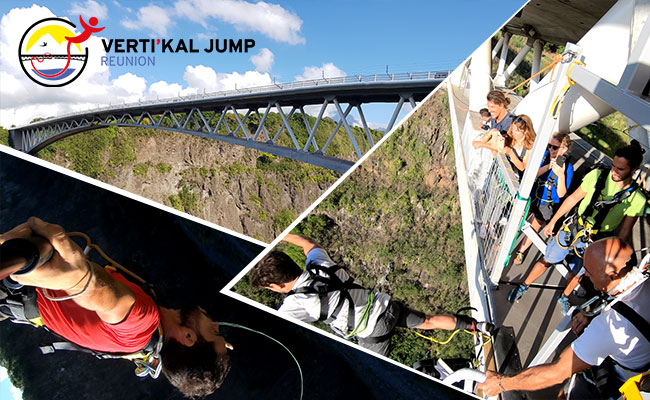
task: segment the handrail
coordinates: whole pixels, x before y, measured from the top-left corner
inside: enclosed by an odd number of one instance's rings
[[[289,83],[276,83],[269,85],[252,87],[223,91],[174,97],[152,100],[142,101],[105,106],[93,109],[65,114],[57,117],[52,117],[52,119],[60,119],[95,112],[117,109],[122,109],[127,107],[169,103],[202,99],[224,97],[241,94],[248,94],[279,91],[300,88],[314,87],[328,85],[351,84],[378,82],[443,79],[447,77],[451,71],[426,71],[421,72],[386,74],[360,75],[353,75],[328,78],[323,77],[318,79],[296,81]],[[32,125],[34,124],[30,123],[14,128],[17,129]],[[49,118],[37,121],[35,124],[46,122]]]

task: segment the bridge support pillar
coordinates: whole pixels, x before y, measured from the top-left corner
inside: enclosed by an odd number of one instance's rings
[[[533,56],[531,72],[531,77],[541,70],[542,51],[544,44],[543,40],[538,39],[533,42]],[[534,91],[537,87],[540,80],[540,76],[537,76],[531,80],[529,84],[530,92]]]
[[[494,80],[494,86],[505,87],[505,80],[504,73],[509,46],[509,42],[511,37],[511,34],[507,32],[503,32],[503,42],[499,62]]]
[[[471,55],[471,66],[470,85],[471,89],[469,95],[469,110],[477,112],[486,105],[486,97],[491,88],[490,78],[491,64],[491,59],[490,40],[487,40]]]
[[[504,84],[508,78],[516,69],[523,60],[532,47],[530,43],[527,43],[519,52],[513,61],[509,65],[506,69],[503,74],[503,78]]]

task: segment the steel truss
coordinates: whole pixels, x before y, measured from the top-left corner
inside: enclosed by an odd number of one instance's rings
[[[48,121],[43,121],[10,130],[12,146],[27,153],[35,153],[49,144],[76,133],[113,126],[126,127],[141,127],[179,132],[243,146],[272,154],[297,160],[344,173],[373,146],[379,137],[369,129],[362,105],[379,102],[396,104],[385,132],[389,132],[393,127],[405,103],[409,103],[412,107],[445,78],[444,74],[426,82],[426,91],[421,81],[413,83],[421,86],[406,86],[400,82],[356,82],[357,86],[351,87],[350,83],[331,85],[324,91],[323,85],[304,89],[295,98],[296,88],[252,95],[243,97],[199,99],[173,99],[154,102],[128,104],[68,115]],[[332,132],[317,137],[316,132],[328,108],[334,111],[337,122]],[[346,136],[353,149],[353,154],[335,154],[330,145],[337,135]],[[294,123],[301,121],[308,135],[296,135],[289,123],[297,112],[302,118],[293,118]],[[356,133],[348,120],[349,114],[356,109],[363,134]],[[268,118],[271,113],[277,113],[281,119],[281,127],[271,133]],[[316,107],[321,106],[315,120],[304,111],[307,106]],[[279,91],[294,97],[287,101]],[[374,94],[378,89],[383,91],[380,96]],[[396,83],[403,86],[387,86]]]

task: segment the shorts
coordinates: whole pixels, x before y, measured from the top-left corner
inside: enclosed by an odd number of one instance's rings
[[[551,220],[553,216],[559,207],[559,203],[547,202],[538,202],[530,206],[530,211],[537,220],[547,223]]]
[[[388,355],[391,336],[395,327],[400,327],[415,328],[423,324],[426,318],[425,313],[411,309],[399,301],[391,300],[388,305],[386,310],[379,317],[372,333],[368,338],[357,338],[360,346],[383,355]]]
[[[552,237],[547,244],[544,256],[544,260],[551,264],[558,264],[566,259],[570,271],[575,275],[577,275],[581,269],[583,264],[583,259],[575,254],[574,250],[566,248],[570,244],[566,244],[562,238],[558,238],[563,247],[558,246],[558,240],[557,235]]]

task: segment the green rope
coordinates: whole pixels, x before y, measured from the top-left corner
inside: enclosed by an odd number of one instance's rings
[[[367,302],[363,314],[354,330],[345,336],[346,340],[356,335],[360,332],[366,329],[370,314],[374,301],[375,295],[373,290],[369,290],[367,298]]]
[[[276,339],[264,333],[238,324],[226,322],[219,322],[220,325],[238,328],[250,331],[259,334],[268,338],[279,344],[281,346],[289,353],[297,365],[300,377],[300,399],[302,400],[303,396],[303,389],[304,385],[303,374],[301,367],[298,361],[291,351],[282,343]]]

